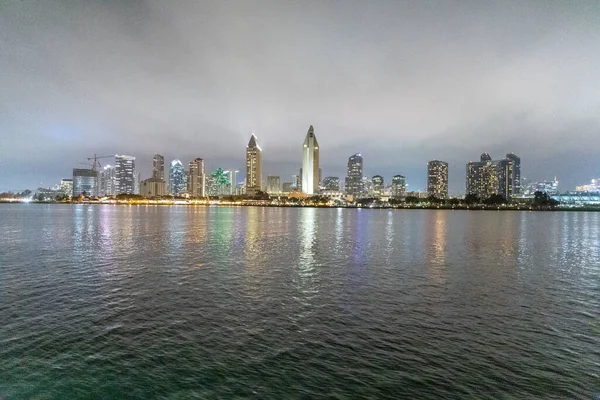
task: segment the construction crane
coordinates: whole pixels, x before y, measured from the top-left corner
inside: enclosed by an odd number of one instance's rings
[[[96,171],[100,169],[101,165],[99,161],[98,162],[99,159],[108,158],[112,158],[115,156],[113,155],[107,155],[99,156],[95,154],[94,155],[93,157],[87,157],[87,159],[90,163],[88,164],[92,166],[92,170]]]

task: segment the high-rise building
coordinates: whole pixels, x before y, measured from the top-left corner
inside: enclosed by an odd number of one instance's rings
[[[189,170],[187,180],[187,191],[191,197],[205,197],[205,173],[204,160],[200,158],[197,158],[189,162]]]
[[[298,175],[292,175],[292,184],[295,189],[296,187],[296,190],[301,190],[301,175],[302,167],[300,170],[300,174]]]
[[[117,194],[116,183],[116,168],[113,166],[107,165],[102,168],[99,174],[99,190],[98,194],[102,196],[113,196]]]
[[[68,196],[72,196],[73,194],[73,179],[64,178],[62,179],[61,180],[60,186],[59,188],[62,193]]]
[[[218,169],[211,173],[206,177],[206,191],[208,196],[220,196],[229,195],[231,192],[231,187],[232,183],[229,178],[229,174],[222,168],[216,168]]]
[[[511,153],[504,159],[493,161],[491,157],[488,153],[483,153],[480,158],[480,162],[470,162],[467,164],[466,177],[466,190],[467,194],[475,195],[482,199],[486,199],[493,195],[500,195],[509,200],[520,191],[520,158]]]
[[[281,194],[280,176],[273,176],[269,175],[267,178],[267,193],[276,195]]]
[[[363,173],[363,159],[362,154],[358,153],[349,157],[348,163],[347,176],[345,180],[345,190],[346,194],[351,195],[355,197],[360,197],[364,194]]]
[[[512,169],[512,173],[509,178],[509,185],[508,185],[511,189],[508,197],[509,199],[512,195],[521,194],[521,182],[520,157],[513,153],[509,153],[505,155],[507,160],[512,161],[513,165]]]
[[[250,195],[254,195],[262,189],[262,149],[258,146],[256,137],[253,133],[246,149],[246,178],[245,182],[246,188],[246,193]]]
[[[135,193],[135,157],[124,155],[115,155],[115,182],[116,194],[131,194]]]
[[[164,158],[163,156],[159,154],[155,154],[153,158],[153,167],[152,178],[159,179],[164,181],[165,176],[164,175]]]
[[[372,197],[376,198],[381,197],[384,195],[384,178],[380,175],[376,175],[372,177],[371,182],[371,189],[370,193]]]
[[[440,160],[432,160],[427,163],[427,175],[428,173],[427,187],[428,195],[440,199],[444,199],[448,198],[448,163]]]
[[[176,196],[181,196],[185,194],[187,190],[186,177],[185,171],[183,165],[180,160],[175,160],[171,161],[169,172],[169,194]]]
[[[74,168],[73,171],[73,198],[79,197],[82,193],[88,196],[98,196],[98,172],[94,169],[82,169]]]
[[[340,191],[340,178],[338,177],[324,177],[322,181],[322,186],[323,190],[332,191]]]
[[[391,194],[392,198],[397,199],[402,199],[406,197],[406,186],[405,177],[401,175],[396,175],[392,177]]]
[[[319,146],[315,135],[313,126],[311,125],[308,130],[303,145],[302,180],[302,191],[307,194],[311,195],[317,193],[319,189],[320,174],[319,163]]]

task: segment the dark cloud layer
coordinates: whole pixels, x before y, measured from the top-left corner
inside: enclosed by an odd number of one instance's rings
[[[600,1],[438,1],[417,2],[311,1],[143,1],[139,0],[37,1],[0,0],[0,191],[53,184],[93,153],[135,155],[143,176],[148,176],[153,152],[186,162],[200,155],[211,169],[219,166],[243,169],[245,144],[254,130],[264,151],[264,172],[289,177],[300,167],[302,141],[309,125],[314,124],[321,148],[321,162],[326,175],[344,176],[347,156],[360,151],[364,154],[367,175],[404,173],[412,189],[425,187],[425,161],[436,158],[450,162],[451,192],[463,192],[465,163],[486,150],[497,158],[512,150],[522,157],[523,176],[538,180],[558,176],[565,189],[600,175],[597,144],[600,135]]]

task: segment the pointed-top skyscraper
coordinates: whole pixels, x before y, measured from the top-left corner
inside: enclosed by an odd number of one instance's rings
[[[315,135],[313,126],[311,125],[307,133],[303,146],[302,178],[302,191],[307,194],[311,195],[317,193],[319,190],[319,146]]]
[[[262,166],[262,149],[257,145],[256,137],[253,133],[246,149],[246,178],[245,182],[247,194],[252,195],[256,194],[261,189],[262,173],[261,164]]]

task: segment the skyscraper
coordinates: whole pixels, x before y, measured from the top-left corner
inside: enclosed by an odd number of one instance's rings
[[[520,163],[521,159],[516,154],[512,153],[506,154],[506,159],[513,162],[512,174],[509,179],[510,180],[509,187],[513,190],[509,190],[509,198],[513,195],[521,193],[521,178]]]
[[[172,161],[170,165],[169,176],[169,194],[176,196],[181,196],[185,193],[187,189],[187,185],[185,179],[185,173],[183,165],[180,160],[177,159]]]
[[[99,195],[106,196],[113,196],[117,194],[116,189],[116,168],[109,165],[107,165],[102,168],[99,175],[100,179],[99,188]]]
[[[319,169],[319,146],[315,135],[313,126],[311,125],[308,130],[303,146],[302,180],[302,191],[307,194],[311,195],[317,193],[319,189],[320,172]]]
[[[444,199],[448,197],[448,163],[440,160],[432,160],[427,163],[427,172],[428,176],[427,185],[427,190],[429,195],[439,199]]]
[[[115,155],[115,190],[116,194],[133,194],[135,191],[135,157],[124,155]]]
[[[231,191],[231,187],[232,183],[229,177],[229,173],[222,168],[218,168],[214,171],[207,175],[206,180],[206,194],[209,196],[220,196],[229,195]]]
[[[340,178],[338,177],[325,177],[322,182],[322,186],[324,190],[331,191],[340,191]]]
[[[187,179],[187,192],[193,197],[205,197],[205,179],[206,181],[205,172],[204,162],[202,158],[197,158],[189,162],[189,173]]]
[[[73,195],[73,179],[63,178],[62,180],[61,178],[60,188],[61,192],[66,195],[71,196]]]
[[[82,169],[75,168],[73,171],[73,198],[77,197],[84,193],[88,196],[97,196],[98,192],[98,172],[94,169]]]
[[[152,178],[163,180],[164,180],[164,158],[163,156],[159,154],[155,154],[153,158],[153,167]]]
[[[281,191],[280,176],[273,176],[269,175],[267,178],[267,193],[276,195],[281,193]]]
[[[372,177],[371,184],[371,196],[376,198],[380,197],[384,195],[384,178],[380,175],[376,175]]]
[[[355,197],[359,197],[363,195],[363,159],[362,154],[358,153],[349,157],[348,163],[347,176],[345,180],[345,190],[346,194],[351,195]]]
[[[475,195],[482,199],[486,199],[493,195],[500,195],[509,201],[516,194],[520,192],[520,158],[513,153],[507,154],[506,158],[499,160],[493,161],[488,153],[483,153],[480,158],[480,162],[471,162],[467,164],[466,177],[466,190],[467,194]]]
[[[258,146],[256,137],[253,133],[246,149],[246,178],[245,182],[246,188],[246,194],[253,195],[260,191],[262,187],[262,149]]]
[[[405,177],[401,175],[395,175],[392,179],[391,192],[391,196],[395,199],[402,199],[406,197],[406,188]]]

